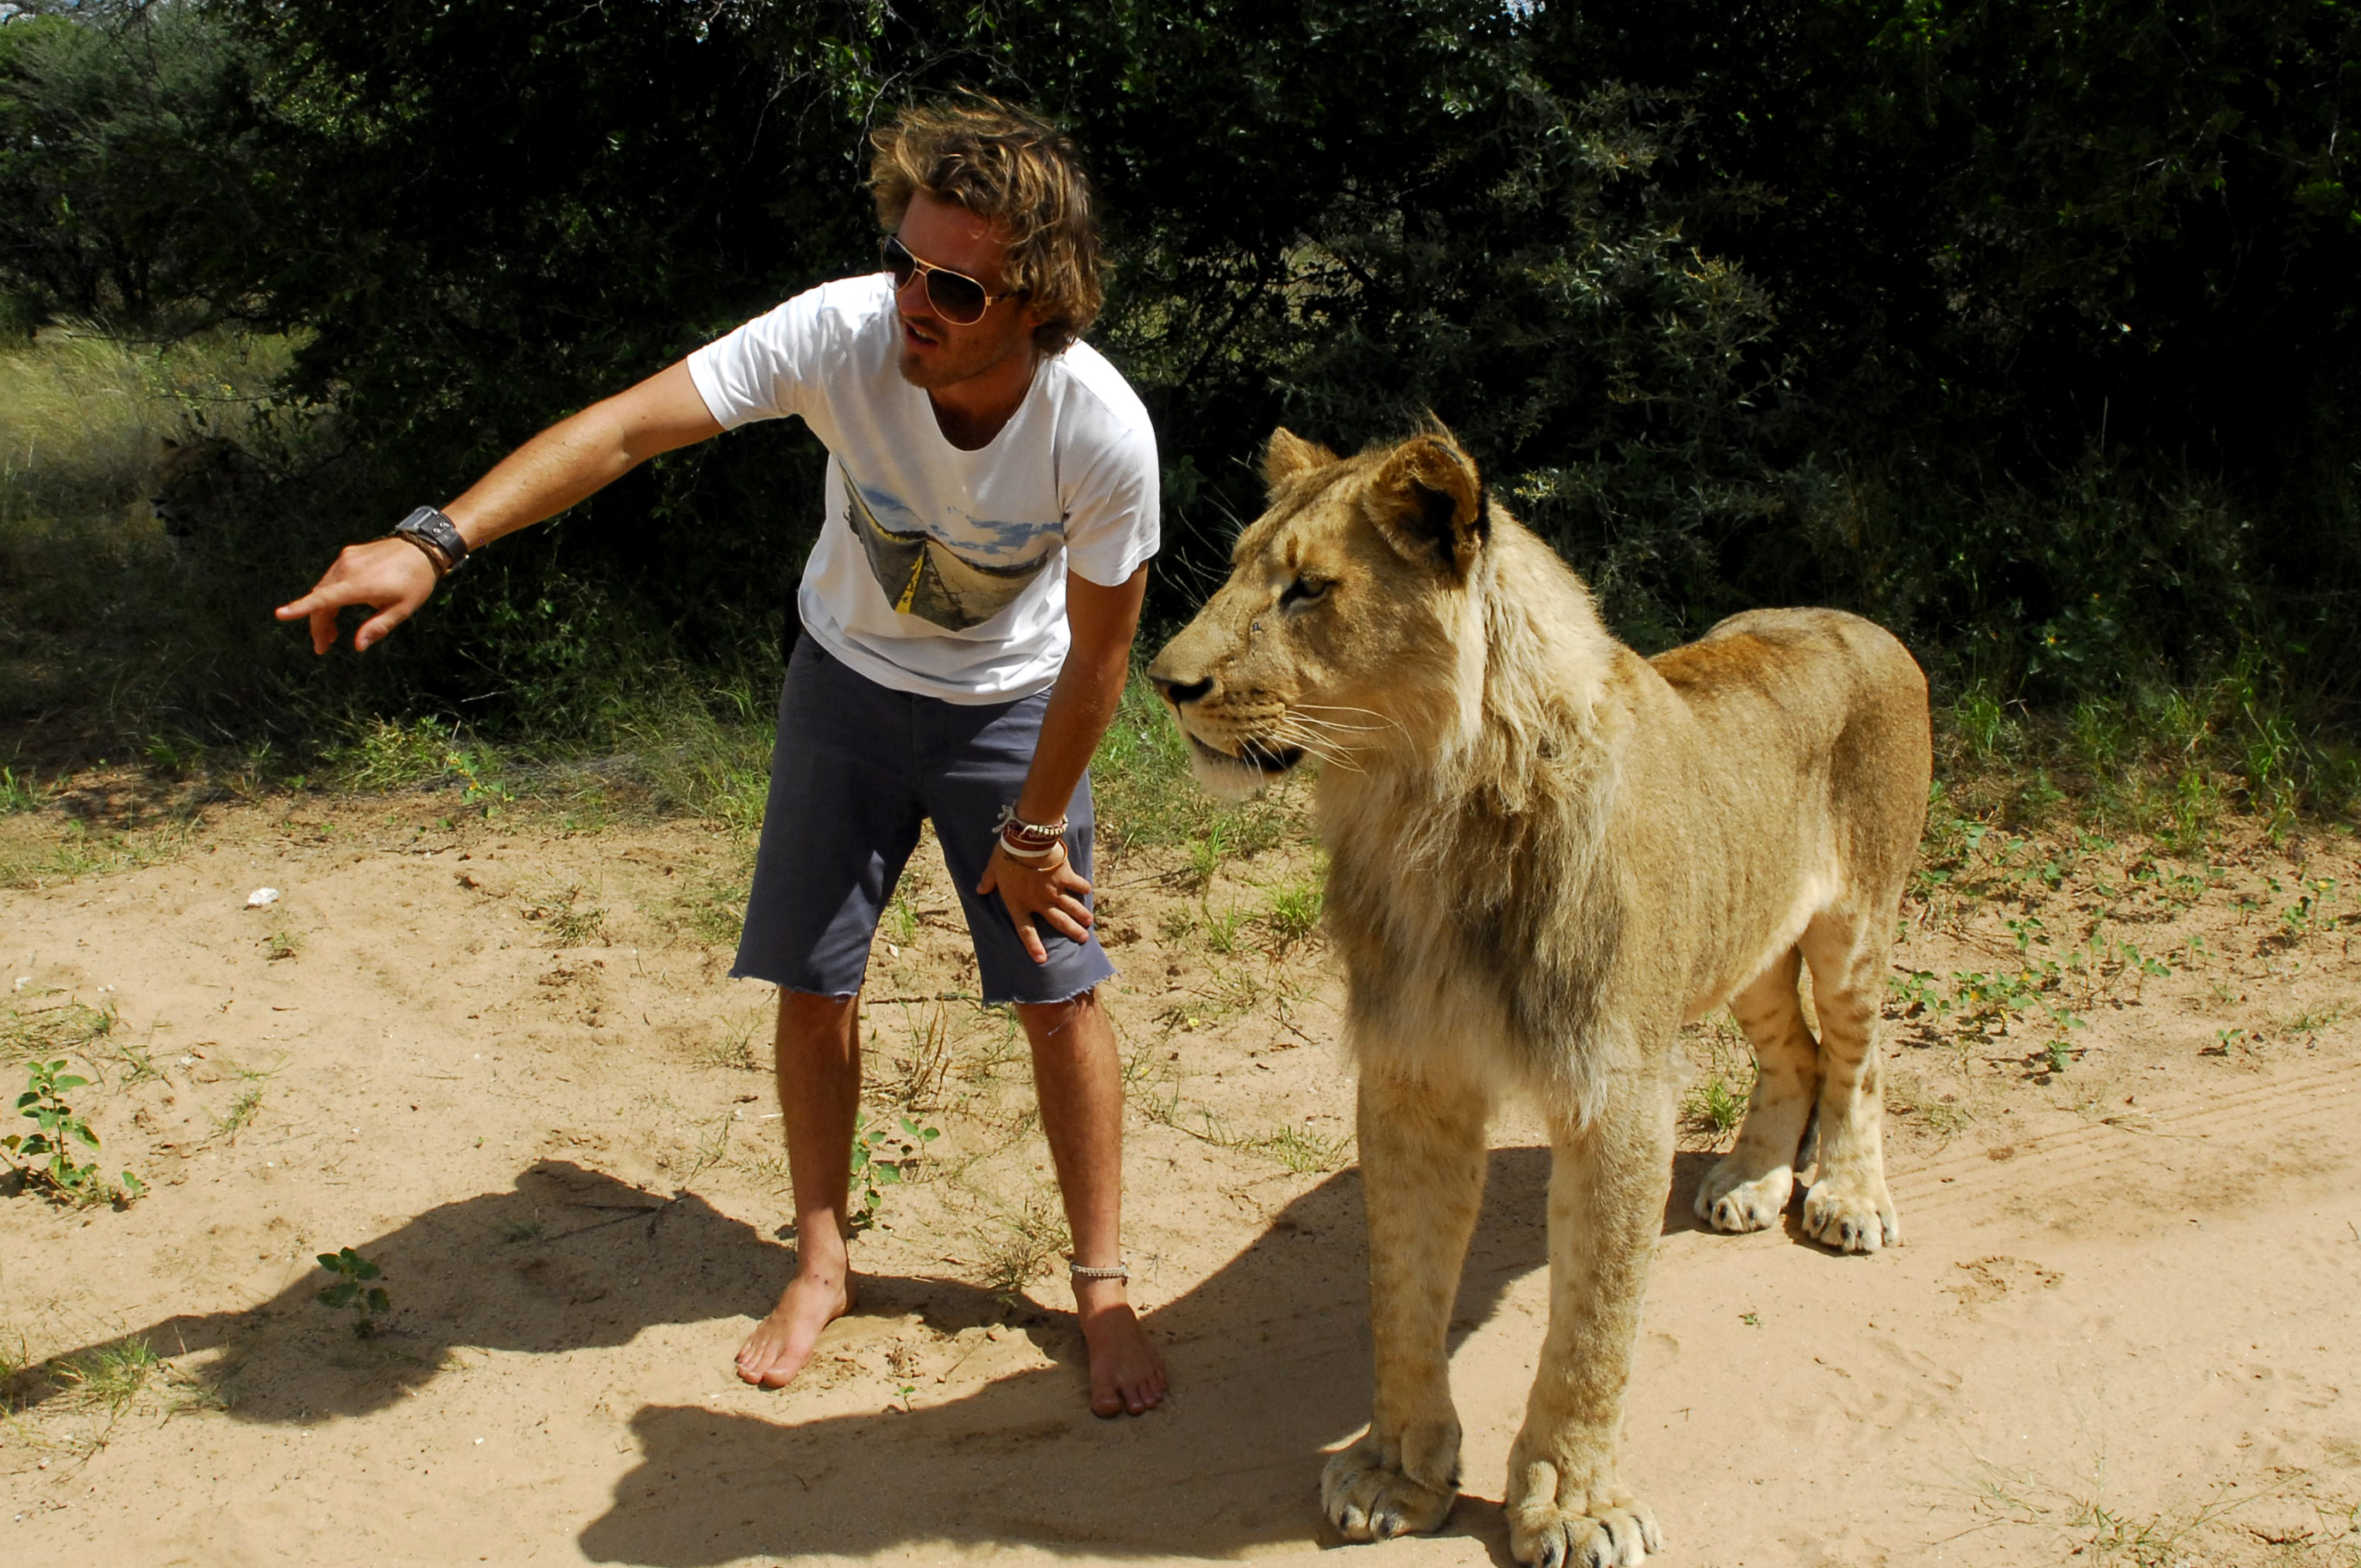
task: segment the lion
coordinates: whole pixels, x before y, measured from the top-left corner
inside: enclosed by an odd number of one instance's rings
[[[1830,610],[1758,610],[1726,619],[1696,642],[1646,660],[1608,635],[1578,576],[1487,493],[1475,463],[1441,426],[1347,459],[1280,428],[1265,450],[1269,507],[1237,540],[1231,576],[1147,671],[1180,722],[1200,782],[1234,798],[1315,759],[1314,823],[1330,860],[1325,923],[1348,980],[1345,1037],[1358,1068],[1358,1128],[1367,1208],[1375,1384],[1370,1429],[1324,1467],[1323,1511],[1350,1540],[1437,1528],[1457,1497],[1462,1431],[1449,1391],[1446,1339],[1459,1273],[1478,1212],[1490,1108],[1510,1090],[1531,1094],[1551,1126],[1550,1321],[1505,1490],[1513,1552],[1526,1564],[1636,1564],[1662,1546],[1655,1514],[1618,1480],[1617,1443],[1643,1291],[1670,1185],[1680,1026],[1732,1006],[1756,1052],[1760,1070],[1737,1146],[1703,1180],[1696,1212],[1717,1230],[1747,1232],[1777,1222],[1818,1146],[1800,1220],[1806,1236],[1845,1253],[1872,1253],[1902,1235],[1883,1170],[1877,1026],[1882,972],[1931,778],[1926,680],[1900,642],[1869,621]],[[1807,1025],[1797,987],[1802,965],[1811,969],[1819,1035]]]

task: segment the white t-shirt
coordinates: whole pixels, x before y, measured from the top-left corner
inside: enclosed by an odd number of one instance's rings
[[[1015,700],[1053,682],[1068,649],[1065,573],[1110,588],[1124,583],[1158,548],[1159,473],[1153,433],[1142,402],[1103,356],[1081,342],[1039,363],[1023,402],[991,443],[975,452],[957,449],[942,434],[927,395],[898,374],[899,328],[889,276],[882,274],[831,282],[799,295],[689,356],[690,375],[714,418],[727,429],[762,419],[799,414],[829,449],[823,527],[802,576],[798,604],[805,630],[844,663],[882,685],[967,705]]]

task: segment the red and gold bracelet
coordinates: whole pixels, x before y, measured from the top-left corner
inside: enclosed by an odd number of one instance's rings
[[[1070,825],[1068,817],[1062,816],[1051,824],[1031,824],[1019,819],[1013,804],[1004,809],[998,829],[1001,848],[1013,858],[1026,862],[1043,861],[1062,848]]]

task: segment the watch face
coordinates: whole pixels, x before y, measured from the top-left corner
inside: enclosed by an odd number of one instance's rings
[[[412,535],[434,545],[456,565],[468,552],[465,541],[450,520],[436,508],[421,507],[397,526],[395,532]]]

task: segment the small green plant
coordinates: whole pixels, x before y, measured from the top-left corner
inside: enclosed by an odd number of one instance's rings
[[[13,814],[36,811],[43,804],[44,795],[30,772],[20,775],[11,768],[0,767],[0,814]]]
[[[1953,972],[1951,980],[1953,1002],[1966,1022],[1978,1023],[1999,1021],[2031,1008],[2035,1002],[2035,982],[2024,973]]]
[[[600,934],[605,914],[602,909],[575,909],[569,908],[552,916],[550,929],[553,942],[560,947],[584,946]]]
[[[1217,821],[1210,825],[1204,835],[1191,843],[1189,849],[1189,873],[1199,888],[1208,886],[1228,853],[1228,836],[1225,824]]]
[[[127,1201],[144,1194],[144,1184],[130,1170],[122,1171],[120,1188],[101,1176],[97,1160],[77,1161],[74,1145],[95,1152],[101,1144],[97,1133],[63,1099],[65,1093],[89,1085],[89,1079],[65,1072],[67,1063],[62,1059],[30,1063],[27,1086],[17,1100],[18,1113],[35,1123],[35,1131],[0,1137],[0,1146],[27,1181],[45,1185],[54,1195],[84,1203]]]
[[[1207,906],[1201,906],[1201,921],[1208,949],[1216,955],[1225,956],[1234,955],[1239,949],[1240,931],[1247,918],[1244,910],[1234,908],[1216,915]]]
[[[1267,927],[1282,947],[1307,939],[1317,930],[1324,907],[1324,890],[1318,882],[1310,880],[1286,885],[1273,893],[1264,919]]]
[[[508,1220],[501,1223],[498,1232],[501,1242],[506,1245],[514,1245],[540,1239],[545,1232],[545,1223],[538,1218],[529,1220]]]
[[[2028,915],[2023,918],[2007,920],[2004,923],[2015,938],[2021,955],[2029,956],[2031,945],[2037,942],[2045,945],[2048,944],[2045,923],[2036,916]]]
[[[2282,909],[2280,917],[2284,934],[2289,942],[2299,941],[2319,925],[2322,912],[2334,898],[2337,884],[2332,878],[2306,879],[2296,902]]]
[[[1953,722],[1969,753],[1979,761],[1989,762],[2012,746],[2019,735],[2018,727],[2009,717],[2006,707],[1989,687],[1979,681],[1962,693],[1953,705]]]
[[[1288,1125],[1264,1135],[1248,1140],[1237,1146],[1270,1158],[1299,1175],[1340,1170],[1355,1139],[1350,1132],[1331,1134]]]
[[[1071,1249],[1071,1235],[1051,1194],[1036,1190],[1018,1209],[1002,1211],[997,1217],[997,1233],[980,1237],[979,1266],[985,1288],[1004,1301],[1014,1300],[1060,1255]]]
[[[213,1117],[214,1135],[233,1144],[254,1117],[266,1096],[262,1084],[255,1083],[243,1089],[225,1111]]]
[[[280,930],[270,932],[264,940],[267,958],[271,961],[292,959],[300,953],[300,940],[290,932]]]
[[[2215,1044],[2201,1050],[2200,1054],[2227,1058],[2234,1054],[2243,1054],[2256,1049],[2260,1044],[2259,1037],[2252,1031],[2238,1027],[2216,1029]]]
[[[318,1264],[333,1277],[336,1281],[316,1294],[316,1301],[332,1311],[349,1308],[356,1314],[351,1329],[356,1337],[366,1339],[381,1332],[377,1315],[390,1311],[390,1296],[384,1286],[373,1283],[382,1277],[381,1267],[347,1246],[333,1253],[317,1254]]]
[[[547,893],[524,911],[527,919],[543,921],[552,945],[561,948],[586,946],[595,939],[601,939],[606,910],[595,905],[579,907],[584,890],[579,885],[569,885]]]
[[[2309,1036],[2342,1020],[2348,1011],[2348,1004],[2340,1003],[2323,1008],[2300,1010],[2288,1018],[2284,1027],[2284,1032],[2290,1036],[2301,1035]]]
[[[143,1335],[57,1360],[46,1368],[47,1375],[60,1385],[73,1390],[81,1399],[119,1410],[131,1402],[162,1368],[148,1338]]]
[[[884,1188],[901,1184],[924,1157],[926,1146],[941,1136],[941,1128],[919,1124],[908,1116],[898,1118],[898,1132],[870,1124],[865,1110],[857,1114],[850,1160],[848,1226],[857,1233],[874,1225]]]
[[[1717,1072],[1701,1083],[1691,1086],[1684,1097],[1681,1112],[1692,1126],[1720,1138],[1740,1123],[1748,1107],[1748,1095],[1737,1089]]]
[[[1904,1016],[1929,1016],[1939,1017],[1951,1012],[1952,1004],[1941,992],[1932,971],[1913,970],[1904,975],[1888,975],[1886,982],[1889,994]]]

